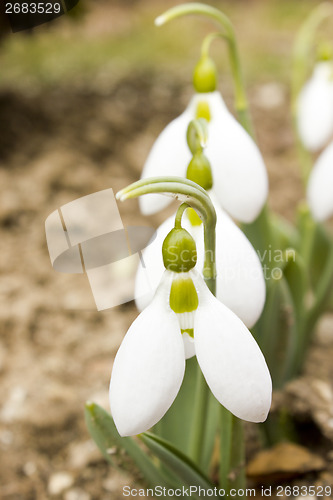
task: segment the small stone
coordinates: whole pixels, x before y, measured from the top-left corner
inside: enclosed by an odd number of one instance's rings
[[[90,464],[99,462],[104,459],[100,451],[92,440],[82,442],[76,443],[71,446],[69,452],[68,464],[70,468],[77,469],[82,469]]]
[[[274,82],[270,82],[262,85],[257,89],[254,98],[256,104],[263,109],[273,109],[281,107],[285,101],[285,90],[284,86],[278,83]]]
[[[74,482],[74,477],[70,474],[66,472],[60,472],[53,474],[50,478],[48,484],[48,490],[51,495],[58,495],[62,493],[64,491],[72,486]]]
[[[111,493],[114,493],[121,490],[123,487],[130,484],[130,477],[126,476],[124,473],[114,472],[113,472],[112,476],[107,477],[103,482],[102,485],[105,490]]]
[[[12,432],[8,430],[5,430],[0,433],[0,441],[2,445],[8,446],[12,444],[13,442],[13,434]]]
[[[30,461],[23,465],[23,471],[26,475],[27,476],[32,476],[36,471],[37,470],[36,465],[34,462],[30,462]]]
[[[67,491],[64,496],[64,500],[91,500],[91,496],[80,488],[74,488]]]
[[[333,314],[329,313],[323,315],[321,319],[319,320],[318,325],[316,329],[316,337],[321,345],[326,346],[333,344]]]

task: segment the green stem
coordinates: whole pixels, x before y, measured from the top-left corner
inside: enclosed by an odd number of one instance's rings
[[[245,474],[245,460],[244,433],[242,421],[233,415],[223,407],[221,407],[220,449],[220,454],[221,458],[219,472],[219,487],[225,490],[225,497],[230,496],[230,491],[232,488],[239,489],[244,489],[246,481]]]
[[[200,369],[197,369],[197,375],[195,395],[192,425],[190,437],[189,455],[192,460],[199,465],[201,459],[205,435],[206,425],[209,390],[205,380]]]
[[[301,326],[301,335],[302,342],[297,352],[294,365],[294,376],[298,373],[301,368],[314,328],[320,316],[324,310],[333,286],[333,244],[332,244],[325,268],[323,272],[321,280],[319,284],[313,304],[306,314]]]
[[[175,228],[179,229],[180,228],[182,227],[181,224],[182,217],[186,209],[190,207],[189,206],[187,203],[183,203],[178,207],[177,212],[175,218]]]
[[[235,107],[241,123],[245,129],[252,135],[253,133],[252,126],[248,110],[248,104],[246,96],[241,67],[239,53],[233,25],[227,16],[219,10],[213,7],[200,3],[187,3],[169,9],[155,20],[155,24],[159,26],[179,17],[192,14],[203,15],[212,19],[220,25],[224,32],[224,37],[227,43],[231,68],[235,89]]]
[[[172,177],[160,177],[144,179],[134,183],[127,187],[117,193],[116,198],[121,201],[152,193],[170,194],[174,197],[184,202],[197,211],[204,224],[204,232],[205,254],[203,274],[206,283],[210,290],[215,294],[216,286],[215,244],[216,213],[213,205],[206,191],[197,184],[187,179],[179,177]]]
[[[206,58],[209,54],[210,46],[212,42],[218,38],[222,38],[225,41],[226,37],[223,33],[219,32],[215,32],[207,35],[204,39],[201,46],[201,56]]]

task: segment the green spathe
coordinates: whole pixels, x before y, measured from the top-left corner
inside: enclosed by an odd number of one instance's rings
[[[210,190],[213,185],[213,180],[212,173],[209,161],[202,151],[198,151],[200,152],[195,153],[188,166],[186,176],[190,180],[195,182],[206,190]]]
[[[171,271],[178,273],[187,272],[195,266],[197,261],[197,254],[195,242],[189,232],[182,228],[173,228],[166,237],[163,243],[162,250],[163,260],[165,268]]]
[[[193,83],[195,90],[199,93],[203,93],[212,92],[216,90],[217,84],[217,71],[216,66],[213,60],[209,56],[205,55],[200,58],[200,59],[195,68],[193,76]]]

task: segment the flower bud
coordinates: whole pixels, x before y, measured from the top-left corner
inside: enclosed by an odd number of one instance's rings
[[[202,187],[206,190],[210,190],[213,185],[213,180],[211,168],[209,161],[202,151],[198,151],[192,158],[188,166],[186,175],[187,179],[188,179],[196,183]]]
[[[196,245],[194,240],[190,234],[183,228],[173,228],[166,237],[163,243],[162,250],[163,260],[165,268],[176,273],[187,272],[196,265],[197,259]]]
[[[196,92],[201,93],[206,93],[215,91],[217,86],[217,72],[215,64],[213,60],[209,57],[205,55],[201,57],[194,70],[193,79],[193,84]]]

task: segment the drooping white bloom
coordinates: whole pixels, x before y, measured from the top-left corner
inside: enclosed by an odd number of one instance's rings
[[[244,234],[215,202],[215,207],[217,215],[216,236],[216,256],[217,286],[216,297],[229,308],[250,328],[254,325],[261,315],[265,303],[266,293],[265,282],[262,267],[257,254],[249,241]],[[174,225],[174,216],[171,216],[158,227],[156,237],[149,243],[142,253],[145,268],[139,268],[136,276],[135,293],[137,307],[141,311],[149,304],[159,283],[164,270],[161,248],[165,237]],[[184,227],[193,237],[197,245],[198,269],[202,269],[204,264],[203,225],[193,227],[185,214],[182,221]],[[147,290],[147,275],[152,293],[143,294],[142,290]]]
[[[259,214],[267,198],[268,188],[267,174],[263,160],[258,148],[253,140],[231,114],[228,110],[219,92],[197,94],[193,97],[185,111],[165,128],[155,142],[146,161],[141,178],[162,175],[185,176],[191,156],[186,140],[186,133],[189,122],[197,117],[197,108],[203,103],[208,106],[210,118],[208,124],[208,143],[205,153],[211,164],[214,183],[214,192],[221,205],[230,215],[243,222],[252,222]],[[169,203],[169,199],[159,195],[154,194],[143,197],[139,200],[142,213],[147,215],[162,209]]]
[[[326,219],[333,215],[333,143],[331,143],[322,153],[317,160],[311,172],[308,183],[307,192],[307,196],[310,209],[314,219],[321,221]]]
[[[322,148],[327,142],[333,134],[333,66],[331,61],[323,61],[318,63],[315,67],[312,75],[299,94],[297,108],[297,124],[299,133],[301,140],[306,148],[311,151],[316,151]]]
[[[117,428],[121,436],[133,435],[146,431],[160,420],[171,405],[179,390],[183,379],[185,367],[185,355],[179,316],[171,310],[169,300],[172,279],[178,274],[166,270],[152,302],[137,318],[128,331],[115,358],[110,385],[110,399],[111,411]],[[266,419],[270,407],[272,387],[270,375],[263,355],[253,337],[239,318],[211,294],[200,275],[194,269],[185,274],[192,278],[198,297],[198,309],[189,314],[187,321],[192,323],[197,359],[207,383],[217,400],[236,416],[242,419],[259,423]]]

